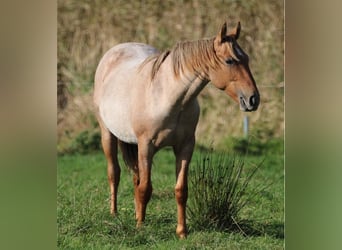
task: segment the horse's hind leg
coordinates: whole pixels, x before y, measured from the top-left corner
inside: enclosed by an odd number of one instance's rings
[[[110,188],[110,212],[113,216],[117,214],[117,196],[118,188],[120,180],[120,176],[121,170],[119,165],[117,156],[118,146],[118,141],[116,137],[105,127],[101,119],[102,118],[98,118],[101,130],[101,140],[103,149],[107,162],[107,170],[108,180]]]

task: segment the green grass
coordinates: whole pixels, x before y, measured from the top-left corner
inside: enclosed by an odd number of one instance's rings
[[[135,228],[132,176],[121,161],[122,171],[118,197],[119,217],[112,218],[109,213],[109,191],[106,173],[106,164],[103,154],[100,152],[87,155],[67,155],[58,157],[57,200],[57,218],[58,234],[57,245],[59,249],[163,249],[284,249],[284,184],[283,157],[282,153],[259,156],[251,156],[244,159],[247,169],[252,167],[264,160],[261,167],[252,179],[248,188],[249,192],[259,191],[248,206],[243,209],[240,214],[243,222],[240,226],[241,230],[230,231],[224,230],[218,231],[206,229],[200,230],[194,228],[188,219],[189,231],[188,239],[179,240],[175,234],[176,222],[176,203],[174,197],[175,173],[173,151],[165,149],[155,155],[152,173],[152,180],[154,188],[152,198],[148,206],[145,225],[139,230]],[[196,161],[199,156],[199,150],[195,151],[191,167],[196,167]]]

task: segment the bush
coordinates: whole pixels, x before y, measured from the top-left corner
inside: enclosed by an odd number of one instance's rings
[[[193,227],[199,229],[210,229],[229,230],[238,227],[239,217],[239,212],[247,205],[254,194],[246,193],[246,189],[251,179],[260,165],[252,169],[246,173],[243,173],[245,163],[243,159],[236,156],[229,157],[226,155],[214,155],[211,151],[198,160],[196,166],[192,166],[189,176],[190,190],[188,212],[190,222]]]
[[[72,141],[66,148],[60,149],[58,153],[61,154],[67,153],[70,154],[77,153],[81,154],[85,154],[99,150],[100,150],[101,146],[101,137],[100,132],[96,131],[92,131],[84,130],[75,137]]]

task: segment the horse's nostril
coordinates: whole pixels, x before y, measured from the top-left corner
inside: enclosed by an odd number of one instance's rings
[[[258,101],[258,99],[257,95],[252,95],[250,98],[249,102],[251,106],[253,106],[257,105]]]
[[[250,97],[250,105],[253,106],[254,106],[255,100],[255,96],[254,95]]]

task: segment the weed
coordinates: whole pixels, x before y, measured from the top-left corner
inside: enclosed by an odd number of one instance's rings
[[[260,165],[256,166],[247,173],[244,173],[244,167],[245,163],[243,159],[236,156],[228,156],[223,154],[219,155],[210,152],[200,157],[195,166],[192,167],[190,175],[190,192],[191,192],[188,209],[189,209],[189,216],[192,226],[198,229],[206,229],[210,228],[214,229],[225,230],[238,226],[239,213],[248,203],[254,194],[249,192],[247,196],[246,190],[252,177],[253,177]]]

